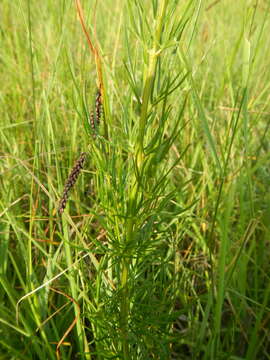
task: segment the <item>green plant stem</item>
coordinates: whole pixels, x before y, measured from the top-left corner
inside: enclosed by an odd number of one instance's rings
[[[137,197],[139,190],[139,185],[138,180],[135,175],[134,177],[129,199],[129,209],[128,211],[129,217],[126,224],[126,245],[122,262],[121,287],[123,292],[120,307],[120,323],[122,335],[122,354],[124,360],[130,360],[128,338],[128,322],[130,307],[130,297],[128,285],[128,281],[130,268],[130,258],[129,249],[134,239],[134,235],[138,229],[136,229]],[[141,113],[139,123],[139,131],[137,141],[136,159],[138,172],[140,177],[144,162],[144,138],[148,115],[149,100],[153,89],[157,63],[157,59],[161,52],[161,37],[168,0],[162,0],[159,5],[156,22],[156,27],[152,47],[148,52],[148,68],[146,72],[146,77],[143,91]]]
[[[160,4],[156,21],[156,28],[153,41],[152,48],[148,50],[148,69],[147,69],[145,82],[143,90],[142,103],[140,120],[139,127],[138,141],[137,162],[138,169],[140,170],[142,166],[144,158],[144,153],[143,146],[146,126],[147,122],[149,101],[153,89],[156,70],[158,56],[160,55],[161,51],[161,43],[160,45],[162,31],[166,10],[168,4],[168,0],[163,0]]]
[[[79,347],[81,354],[81,358],[84,359],[91,360],[91,356],[88,345],[84,330],[81,321],[80,312],[76,305],[75,307],[74,305],[74,310],[76,318],[77,318],[76,327],[78,341]],[[65,238],[64,245],[66,258],[67,266],[71,267],[74,261],[72,261],[72,255],[71,250],[68,239],[69,239],[68,232],[68,223],[63,218],[63,226],[64,240]],[[69,278],[70,288],[71,290],[72,298],[76,300],[78,299],[78,293],[75,280],[74,274],[70,274]]]
[[[128,256],[129,246],[132,242],[134,237],[134,212],[136,209],[136,205],[137,183],[131,192],[129,202],[129,213],[130,215],[126,225],[126,240],[124,251],[124,255],[121,262],[121,284],[122,294],[120,308],[120,324],[122,339],[122,347],[123,359],[126,360],[130,358],[129,354],[128,335],[128,323],[130,304],[130,299],[129,292],[128,283],[130,264],[130,258],[126,256]]]
[[[31,0],[28,0],[27,3],[27,13],[28,21],[29,41],[29,45],[30,61],[31,73],[32,89],[33,103],[33,108],[34,118],[37,119],[36,108],[36,84],[34,72],[34,52],[33,47],[32,30],[32,26],[31,7]]]
[[[128,360],[126,359],[130,359],[129,353],[128,334],[128,322],[130,303],[128,284],[129,269],[130,265],[128,261],[125,258],[122,262],[121,286],[122,288],[122,299],[120,309],[120,321],[122,340],[122,351],[123,359]]]

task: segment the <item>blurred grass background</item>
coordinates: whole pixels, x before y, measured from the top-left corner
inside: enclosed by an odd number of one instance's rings
[[[147,352],[138,353],[134,359],[243,359],[270,359],[269,336],[270,285],[269,278],[270,203],[269,132],[270,116],[269,100],[270,68],[269,5],[266,0],[220,1],[182,1],[172,18],[179,18],[179,23],[187,23],[178,47],[169,51],[164,63],[174,76],[187,73],[186,81],[170,96],[172,129],[185,98],[187,99],[182,122],[184,128],[176,138],[168,161],[172,163],[187,146],[189,147],[169,179],[179,190],[171,206],[188,209],[184,216],[179,216],[162,227],[167,243],[163,245],[175,275],[164,267],[164,283],[159,279],[158,289],[169,290],[171,276],[175,276],[173,306],[178,315],[173,320],[163,354],[157,340],[151,342],[151,328],[143,329]],[[22,304],[22,324],[16,324],[16,302],[24,295],[65,269],[67,264],[62,253],[62,232],[54,214],[67,175],[81,151],[86,151],[90,141],[83,128],[81,99],[85,92],[89,104],[94,102],[96,83],[95,64],[88,48],[72,1],[14,1],[2,0],[0,6],[0,84],[0,170],[1,174],[0,215],[0,359],[55,359],[55,346],[70,324],[72,307],[61,316],[54,317],[51,333],[38,334],[34,341],[35,330],[47,316],[63,305],[64,297],[43,288],[38,299],[29,300],[29,305]],[[132,31],[125,0],[103,0],[98,3],[96,14],[97,34],[103,58],[110,112],[110,139],[126,139],[132,126],[127,120],[132,101],[136,100],[131,91],[125,64],[134,66],[137,86],[141,89],[143,72],[143,43]],[[92,238],[102,238],[102,228],[93,214],[99,214],[100,206],[92,200],[92,175],[96,172],[90,163],[73,191],[70,203],[71,222],[70,238],[76,237],[76,228],[82,234],[91,228]],[[88,288],[94,276],[86,265],[81,265],[76,284],[84,289],[77,300],[85,301],[81,314],[85,328],[89,327],[88,309],[94,296]],[[92,358],[103,359],[112,358],[118,352],[107,344],[107,353],[94,344],[95,332],[92,328],[89,344],[97,352]],[[93,3],[82,1],[89,28],[93,31]],[[76,347],[71,337],[61,357],[75,359]],[[212,154],[205,131],[206,122],[215,145],[217,160]],[[81,250],[89,244],[78,240],[72,261],[77,261]],[[106,328],[101,311],[96,313],[98,326]],[[59,284],[63,292],[70,294],[68,283]],[[38,301],[45,306],[43,315],[39,313]],[[132,115],[135,122],[136,107]],[[132,140],[126,142],[132,148]],[[160,342],[164,335],[159,332]],[[109,262],[105,267],[110,272]]]

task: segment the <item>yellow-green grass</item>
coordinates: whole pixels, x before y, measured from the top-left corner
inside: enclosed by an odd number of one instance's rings
[[[105,138],[102,122],[97,138],[92,137],[85,131],[86,113],[94,108],[97,82],[95,63],[84,36],[73,1],[2,0],[0,6],[0,84],[0,185],[0,359],[126,359],[248,359],[269,359],[269,334],[270,288],[269,275],[270,203],[269,106],[270,60],[268,55],[270,22],[268,1],[229,1],[101,0],[94,12],[94,2],[81,1],[92,40],[99,42],[103,66],[106,101],[104,110],[109,135]],[[82,151],[88,153],[83,172],[71,192],[67,207],[62,216],[56,212],[68,174]],[[95,20],[97,40],[94,35]]]

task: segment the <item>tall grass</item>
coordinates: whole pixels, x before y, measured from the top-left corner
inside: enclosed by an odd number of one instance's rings
[[[96,104],[97,75],[93,55],[89,50],[73,1],[3,1],[0,6],[1,15],[1,114],[0,277],[0,359],[232,359],[269,359],[269,231],[269,71],[269,59],[265,55],[269,46],[269,4],[263,1],[214,2],[206,1],[131,0],[99,1],[95,10],[93,2],[82,1],[88,32],[99,51],[103,69],[103,112],[99,126],[94,117],[95,134],[91,129],[90,115]],[[87,153],[83,171],[76,171],[69,186],[65,185],[71,170],[82,152]],[[64,188],[64,202],[60,203],[61,215],[57,211]]]

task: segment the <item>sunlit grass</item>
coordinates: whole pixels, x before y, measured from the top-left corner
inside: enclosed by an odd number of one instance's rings
[[[0,219],[0,359],[139,359],[269,359],[269,225],[270,212],[269,179],[269,56],[269,4],[265,1],[215,1],[107,0],[98,2],[95,16],[92,2],[81,1],[92,41],[99,44],[103,65],[105,96],[103,109],[107,127],[102,120],[96,137],[85,131],[86,117],[95,106],[97,79],[94,57],[89,50],[73,1],[3,1],[1,5],[0,94],[0,168],[1,176]],[[83,170],[70,191],[66,209],[61,216],[57,210],[68,175],[82,152],[88,153]]]

